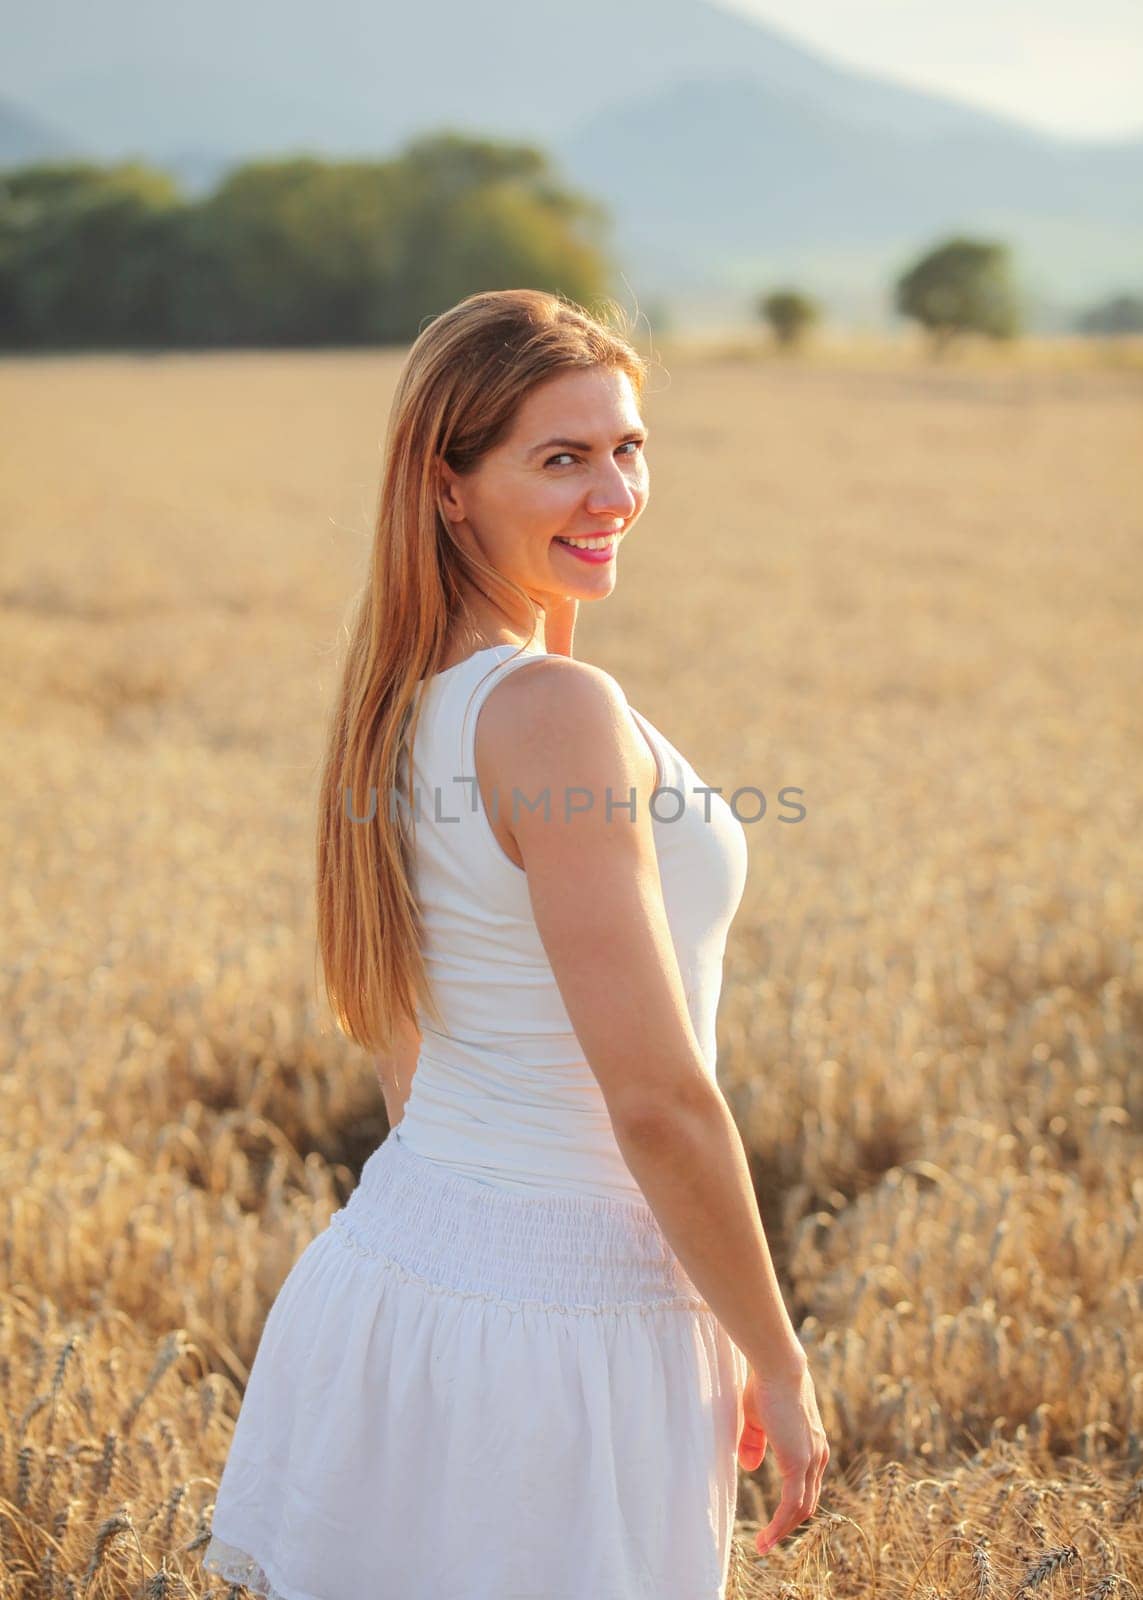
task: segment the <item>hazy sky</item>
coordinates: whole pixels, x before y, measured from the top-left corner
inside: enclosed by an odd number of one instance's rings
[[[715,0],[722,7],[758,17],[842,62],[921,87],[948,91],[966,102],[1007,114],[1050,132],[1086,138],[1143,134],[1143,0],[956,0],[797,0]]]

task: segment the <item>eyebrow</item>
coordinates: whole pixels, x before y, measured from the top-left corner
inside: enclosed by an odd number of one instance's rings
[[[527,453],[529,457],[541,451],[557,446],[589,453],[593,448],[590,442],[562,437],[554,437],[532,447]],[[616,441],[616,445],[634,440],[646,441],[649,437],[649,428],[638,428],[629,431]]]

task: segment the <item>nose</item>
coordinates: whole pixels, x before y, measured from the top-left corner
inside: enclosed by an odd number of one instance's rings
[[[597,515],[611,514],[626,519],[632,515],[638,503],[638,497],[632,490],[628,477],[618,462],[612,461],[602,475],[593,480],[587,503],[589,513]]]

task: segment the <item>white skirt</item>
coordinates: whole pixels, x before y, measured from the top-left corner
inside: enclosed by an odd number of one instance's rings
[[[395,1129],[366,1161],[357,1189],[295,1262],[268,1313],[220,1482],[203,1569],[271,1600],[724,1600],[731,1549],[747,1361],[698,1293],[645,1201],[509,1190],[481,1183],[409,1151]]]

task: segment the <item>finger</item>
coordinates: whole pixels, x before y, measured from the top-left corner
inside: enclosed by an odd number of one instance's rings
[[[824,1478],[828,1469],[830,1457],[830,1453],[827,1447],[822,1461],[817,1480],[817,1497],[815,1506],[820,1503]]]
[[[783,1479],[781,1500],[770,1522],[757,1536],[757,1544],[760,1551],[764,1553],[778,1543],[803,1520],[803,1507],[808,1476],[808,1472],[804,1474],[790,1474]]]
[[[811,1465],[807,1470],[805,1478],[798,1525],[807,1520],[813,1513],[816,1502],[817,1475],[815,1468]]]
[[[816,1512],[820,1498],[821,1486],[820,1472],[809,1479],[809,1498],[805,1513],[805,1518],[811,1518]]]
[[[811,1475],[813,1490],[813,1503],[815,1510],[820,1500],[823,1481],[830,1457],[829,1446],[825,1445],[814,1469]]]
[[[738,1447],[738,1460],[743,1469],[747,1471],[757,1470],[764,1458],[767,1446],[767,1439],[764,1429],[753,1423],[747,1423],[742,1430]]]
[[[824,1476],[828,1462],[828,1458],[824,1458],[821,1463],[814,1477],[814,1487],[813,1503],[810,1514],[815,1514],[820,1503]]]

